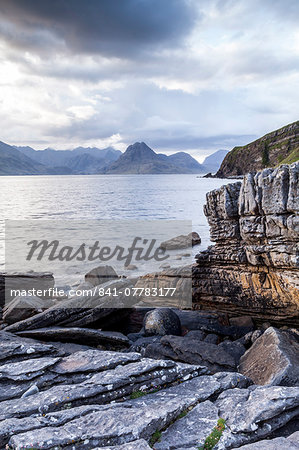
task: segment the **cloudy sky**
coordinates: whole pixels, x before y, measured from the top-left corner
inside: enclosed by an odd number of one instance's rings
[[[0,0],[0,140],[17,145],[30,145],[36,148],[72,148],[79,145],[104,147],[110,145],[123,150],[131,143],[142,140],[157,151],[169,153],[181,150],[189,151],[199,159],[219,148],[227,148],[246,143],[274,129],[298,119],[299,89],[299,0]]]

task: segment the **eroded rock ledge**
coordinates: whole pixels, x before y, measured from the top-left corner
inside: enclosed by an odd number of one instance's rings
[[[220,418],[225,419],[225,429],[217,446],[217,450],[234,448],[268,437],[298,415],[299,399],[299,387],[255,386],[246,376],[236,373],[220,372],[211,376],[205,367],[169,361],[158,361],[146,358],[137,353],[106,352],[97,349],[68,353],[51,345],[20,337],[1,331],[0,336],[0,353],[1,357],[0,372],[0,449],[94,449],[98,448],[125,449],[150,449],[149,443],[156,449],[196,449],[205,442]]]
[[[249,314],[254,317],[292,325],[299,324],[299,214],[299,162],[290,165],[283,165],[276,169],[266,169],[255,174],[247,174],[242,181],[224,186],[207,194],[207,202],[205,212],[210,226],[211,238],[216,244],[196,256],[197,263],[193,268],[193,301],[196,308],[215,309],[232,314]]]

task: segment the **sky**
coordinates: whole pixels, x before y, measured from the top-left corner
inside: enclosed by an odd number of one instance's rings
[[[28,0],[0,0],[0,140],[13,145],[29,145],[37,149],[48,147],[63,149],[79,146],[114,147],[124,151],[129,144],[143,140],[156,151],[169,154],[178,151],[188,151],[199,160],[218,149],[230,149],[236,145],[243,145],[264,134],[298,119],[299,89],[299,0]]]

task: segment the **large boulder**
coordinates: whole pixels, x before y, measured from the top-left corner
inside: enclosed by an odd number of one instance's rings
[[[257,339],[249,350],[241,357],[239,371],[253,380],[257,384],[264,385],[268,384],[273,385],[281,385],[288,386],[299,385],[299,345],[290,333],[277,330],[273,327],[269,327],[262,336]]]
[[[35,315],[47,309],[54,305],[54,301],[51,299],[44,299],[34,296],[25,295],[27,296],[18,296],[4,307],[3,312],[3,321],[10,324],[26,319]]]
[[[144,333],[146,336],[157,335],[163,336],[164,335],[181,335],[181,324],[179,318],[175,312],[168,308],[158,308],[150,311],[145,315],[143,325]]]
[[[93,287],[107,282],[113,279],[117,279],[119,277],[118,276],[113,267],[108,265],[102,265],[95,268],[88,272],[85,276],[85,281],[91,283]]]
[[[183,249],[192,247],[201,243],[201,239],[198,233],[196,232],[192,232],[187,235],[180,235],[163,242],[160,245],[160,247],[167,250],[178,249]]]

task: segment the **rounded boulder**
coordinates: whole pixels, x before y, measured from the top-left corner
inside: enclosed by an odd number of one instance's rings
[[[167,335],[173,335],[180,336],[182,331],[181,330],[181,323],[179,318],[177,314],[172,310],[168,308],[159,308],[148,312],[144,317],[143,326],[144,334],[147,336],[158,335],[162,336]]]

